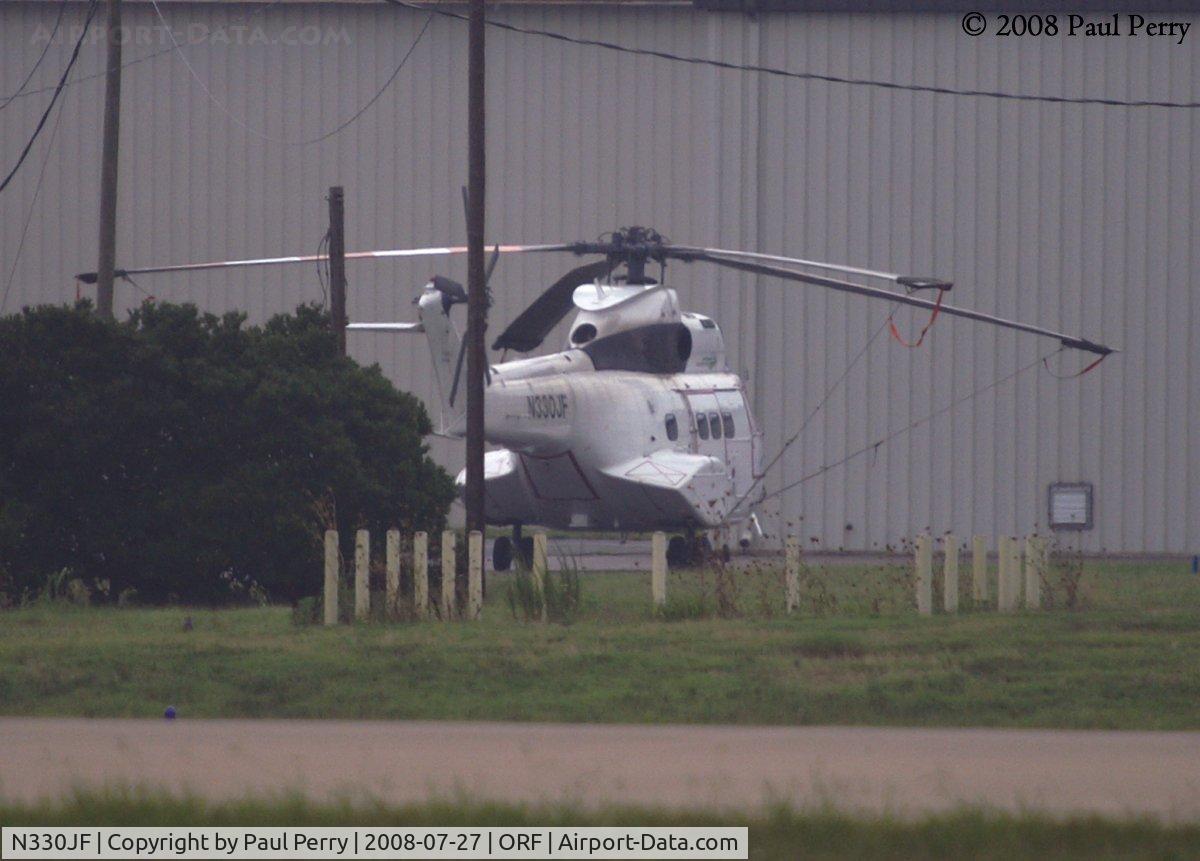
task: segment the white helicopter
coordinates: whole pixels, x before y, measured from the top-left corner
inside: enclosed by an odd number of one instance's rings
[[[493,543],[493,568],[507,571],[515,550],[528,560],[533,542],[520,534],[524,524],[620,532],[653,529],[678,530],[668,545],[668,562],[675,567],[712,548],[706,532],[738,536],[743,547],[762,534],[753,510],[763,497],[763,442],[742,379],[728,369],[721,329],[711,317],[682,309],[676,289],[660,282],[668,261],[704,262],[917,307],[1057,339],[1063,346],[1107,356],[1113,348],[1036,326],[942,304],[950,282],[775,255],[671,244],[654,230],[630,226],[596,241],[551,245],[496,245],[488,269],[489,277],[501,253],[563,252],[601,257],[566,273],[513,320],[493,344],[493,350],[532,352],[573,309],[576,313],[564,351],[489,365],[485,391],[485,438],[495,449],[485,454],[485,517],[488,523],[513,526],[513,540],[503,536]],[[467,301],[462,285],[435,275],[417,299],[419,322],[350,323],[347,329],[366,332],[423,333],[428,341],[441,404],[440,435],[465,436],[465,397],[459,397],[465,347],[449,316],[453,306]],[[118,270],[121,275],[320,261],[324,254]],[[467,251],[461,246],[347,253],[346,259],[455,255]],[[904,293],[804,271],[813,269],[894,283],[906,289]],[[916,290],[937,290],[936,301],[910,295]],[[651,261],[660,265],[659,281],[646,275]],[[94,282],[94,272],[78,278]],[[465,486],[465,470],[456,481]]]

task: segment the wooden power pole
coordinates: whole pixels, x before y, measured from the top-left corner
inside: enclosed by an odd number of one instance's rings
[[[485,334],[487,311],[486,280],[484,254],[485,226],[485,75],[484,0],[471,0],[469,20],[468,85],[468,210],[467,214],[468,274],[467,378],[466,479],[466,522],[468,530],[484,530],[484,380],[486,363]]]
[[[107,0],[107,16],[106,33],[107,47],[102,155],[99,243],[96,309],[99,315],[109,319],[113,317],[115,257],[116,253],[116,213],[117,195],[122,48],[121,29],[121,0]]]
[[[346,326],[348,321],[346,307],[345,251],[344,230],[344,191],[342,187],[336,186],[329,189],[328,203],[329,207],[329,240],[328,245],[330,288],[330,309],[332,326],[337,337],[340,352],[344,355],[346,351]]]

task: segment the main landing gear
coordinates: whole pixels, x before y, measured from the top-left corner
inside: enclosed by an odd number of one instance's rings
[[[499,536],[494,540],[492,553],[493,571],[509,571],[515,558],[519,554],[520,563],[526,568],[532,568],[533,548],[533,536],[522,536],[522,525],[518,523],[512,526],[512,538],[505,536]]]
[[[714,549],[711,541],[707,535],[701,535],[697,536],[694,529],[689,529],[687,535],[674,535],[669,538],[666,555],[668,567],[673,569],[699,565],[709,560],[714,554]],[[723,544],[720,551],[721,561],[728,562],[732,556],[728,544]]]

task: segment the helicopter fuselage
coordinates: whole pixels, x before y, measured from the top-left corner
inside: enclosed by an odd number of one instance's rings
[[[705,528],[742,520],[749,514],[750,494],[761,443],[739,377],[729,373],[652,374],[622,371],[595,371],[583,351],[570,351],[536,361],[544,365],[563,365],[562,371],[523,376],[534,368],[497,366],[485,394],[485,437],[501,449],[485,453],[486,518],[493,523],[539,523],[554,527],[626,530],[691,526]]]
[[[628,531],[655,528],[712,528],[745,520],[762,493],[755,480],[761,457],[761,439],[740,377],[727,371],[720,328],[707,316],[679,311],[675,291],[657,284],[617,287],[585,284],[575,292],[578,310],[566,351],[492,365],[485,389],[485,439],[499,448],[485,453],[485,518],[495,524],[536,523],[554,527]],[[443,434],[461,437],[465,431],[465,411],[453,385],[461,347],[436,290],[431,290],[418,303],[443,398]],[[465,486],[465,471],[457,478]]]

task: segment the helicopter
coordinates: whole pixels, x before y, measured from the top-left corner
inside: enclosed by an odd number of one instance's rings
[[[492,568],[507,571],[517,553],[527,563],[532,554],[532,538],[521,533],[524,525],[620,532],[659,530],[674,532],[667,547],[668,564],[676,568],[713,549],[710,533],[720,539],[736,534],[743,549],[763,534],[755,510],[766,494],[763,439],[743,379],[729,369],[721,328],[709,315],[683,308],[677,289],[664,279],[668,262],[705,263],[919,308],[952,316],[1057,339],[1063,347],[1107,356],[1114,348],[1045,328],[943,303],[952,282],[780,255],[674,244],[653,229],[627,226],[592,241],[537,245],[494,245],[486,274],[489,279],[501,254],[557,252],[599,258],[569,270],[508,324],[492,345],[493,350],[526,354],[538,349],[556,326],[574,312],[562,351],[487,364],[484,400],[485,440],[495,448],[485,453],[485,521],[513,529],[493,542]],[[462,284],[435,274],[417,297],[417,322],[350,322],[348,331],[423,334],[427,340],[441,411],[437,434],[465,437],[466,411],[462,388],[465,343],[451,319],[451,308],[468,300]],[[325,254],[118,270],[119,276],[325,260]],[[347,252],[346,259],[446,256],[466,253],[464,246]],[[866,284],[861,281],[891,282],[905,292]],[[650,264],[658,264],[658,279],[647,273]],[[721,541],[721,553],[729,556],[729,540]],[[456,479],[465,488],[465,469]],[[933,300],[915,294],[936,292]]]

